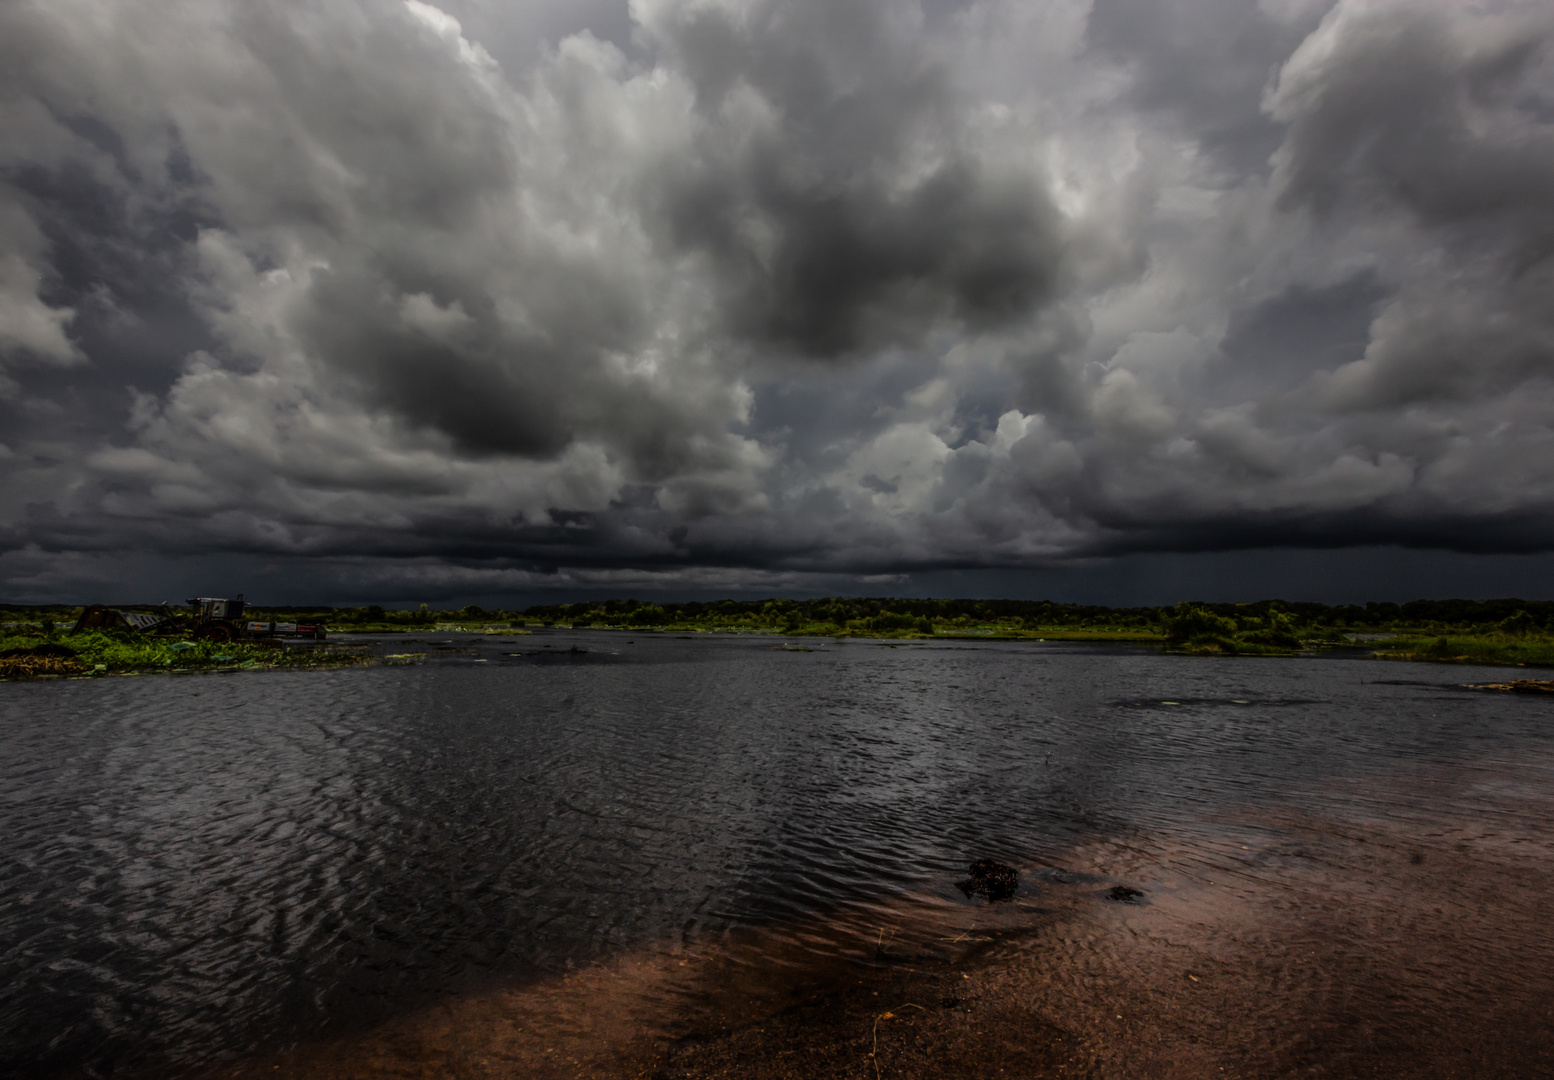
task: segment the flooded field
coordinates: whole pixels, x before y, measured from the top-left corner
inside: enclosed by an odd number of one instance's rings
[[[1498,677],[1495,670],[1369,662],[1354,658],[1204,660],[1070,645],[831,641],[550,632],[509,639],[430,634],[370,644],[378,652],[417,656],[411,666],[0,685],[0,1060],[12,1076],[854,1076],[1553,1075],[1554,701],[1458,688]],[[982,857],[1020,870],[1017,894],[1004,904],[966,898],[954,885]]]

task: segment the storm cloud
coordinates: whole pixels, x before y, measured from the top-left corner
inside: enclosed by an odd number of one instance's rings
[[[323,0],[19,0],[0,11],[0,579],[17,599],[91,589],[144,559],[203,560],[239,577],[307,564],[318,589],[396,599],[427,589],[477,594],[567,582],[677,581],[698,588],[766,587],[1165,553],[1398,546],[1493,555],[1554,549],[1554,12],[1546,4],[1441,0],[964,0],[638,0],[584,4]]]

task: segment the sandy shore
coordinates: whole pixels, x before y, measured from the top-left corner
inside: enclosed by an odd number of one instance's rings
[[[1554,766],[1541,757],[1505,769],[1438,767],[1392,778],[1372,796],[1333,814],[1313,805],[1262,808],[1168,832],[1097,838],[1054,865],[1022,867],[1022,896],[1007,904],[961,904],[946,890],[893,906],[840,911],[806,926],[771,928],[703,947],[632,954],[547,984],[487,993],[443,1005],[332,1044],[300,1048],[220,1075],[322,1078],[449,1077],[855,1078],[1006,1077],[1554,1077]],[[1135,904],[1109,900],[1106,891],[1119,881],[1144,892]],[[1432,791],[1450,811],[1432,812]]]

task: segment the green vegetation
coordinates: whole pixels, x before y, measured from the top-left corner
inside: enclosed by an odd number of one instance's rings
[[[521,620],[539,625],[700,632],[762,633],[803,636],[894,638],[952,637],[1065,640],[1161,641],[1157,617],[1148,609],[1120,610],[1089,606],[997,600],[888,599],[847,597],[804,600],[721,601],[654,604],[629,599],[532,607],[521,613]]]
[[[149,672],[227,669],[331,667],[360,662],[359,657],[336,650],[312,648],[290,649],[271,644],[184,641],[126,632],[89,631],[77,634],[38,630],[20,633],[12,631],[0,634],[0,678],[48,675],[79,676]]]
[[[1554,636],[1545,635],[1491,633],[1475,635],[1443,635],[1432,638],[1400,637],[1374,643],[1377,649],[1373,655],[1381,659],[1486,665],[1554,667]]]
[[[1183,603],[1172,610],[1163,620],[1167,644],[1174,648],[1198,654],[1221,655],[1280,655],[1299,651],[1306,643],[1294,618],[1286,611],[1271,609],[1260,614],[1238,613],[1234,615],[1220,615],[1202,606]],[[1348,640],[1341,634],[1336,634],[1329,628],[1307,626],[1305,631],[1314,638],[1313,643]]]
[[[1341,646],[1371,648],[1376,656],[1438,661],[1554,666],[1554,602],[1507,599],[1483,601],[1449,600],[1338,606],[1271,600],[1237,604],[1185,603],[1174,607],[1116,608],[1028,601],[853,598],[829,598],[814,600],[729,601],[657,604],[626,600],[538,606],[509,617],[543,625],[673,631],[762,633],[801,636],[912,638],[980,638],[1157,643],[1171,650],[1200,655],[1287,655],[1308,649]]]
[[[1321,647],[1365,648],[1379,658],[1465,663],[1554,667],[1554,602],[1507,599],[1484,601],[1449,600],[1338,606],[1270,600],[1239,604],[1189,603],[1168,607],[1112,608],[1035,601],[847,598],[657,603],[629,599],[546,605],[508,611],[481,608],[390,610],[378,606],[355,608],[250,608],[251,618],[324,624],[331,633],[460,630],[507,634],[527,633],[524,627],[597,628],[638,632],[721,633],[908,639],[986,639],[1146,643],[1194,655],[1285,655]],[[0,651],[57,642],[77,652],[75,660],[0,662],[0,674],[79,674],[231,667],[312,667],[354,662],[350,654],[328,649],[281,649],[272,644],[187,642],[127,633],[66,634],[82,609],[59,605],[44,607],[0,606]]]
[[[247,608],[251,618],[324,624],[331,633],[378,633],[427,632],[437,630],[466,630],[478,632],[483,630],[522,633],[523,612],[489,611],[477,605],[470,605],[460,609],[434,610],[424,603],[415,609],[394,610],[375,605],[357,608]]]

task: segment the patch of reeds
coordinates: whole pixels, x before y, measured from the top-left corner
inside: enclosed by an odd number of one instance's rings
[[[1375,658],[1424,662],[1509,666],[1554,667],[1554,639],[1545,636],[1483,635],[1456,635],[1429,637],[1400,637],[1374,643],[1376,651],[1372,654]]]
[[[78,675],[86,671],[85,666],[78,659],[54,656],[21,655],[0,657],[0,679],[12,679]]]

